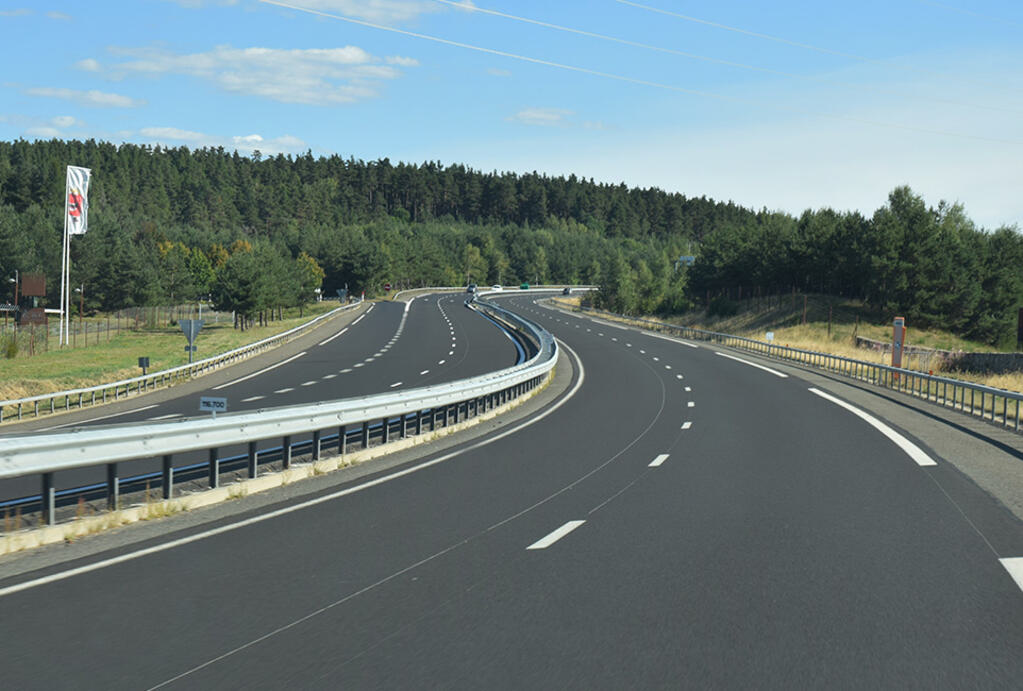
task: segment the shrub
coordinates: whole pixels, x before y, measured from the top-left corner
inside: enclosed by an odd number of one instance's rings
[[[727,317],[736,315],[739,310],[739,304],[723,296],[719,296],[712,299],[708,305],[708,316],[716,316]]]

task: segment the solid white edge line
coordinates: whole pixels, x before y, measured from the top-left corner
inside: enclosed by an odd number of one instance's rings
[[[692,348],[697,349],[699,346],[681,339],[669,337],[655,333],[641,330],[640,332],[644,335],[665,340]]]
[[[151,405],[111,414],[105,416],[90,418],[82,421],[65,423],[60,425],[43,428],[38,430],[40,432],[45,432],[72,426],[79,425],[89,422],[93,422],[112,418],[132,413],[136,413],[158,407],[160,404],[151,404]]]
[[[317,344],[318,346],[322,346],[330,342],[339,337],[347,331],[349,327],[345,327],[345,328],[341,330],[337,333],[325,339]]]
[[[659,454],[654,460],[649,463],[649,467],[659,467],[665,461],[669,458],[669,454]]]
[[[810,387],[809,391],[820,397],[830,401],[851,412],[865,421],[887,437],[908,455],[920,466],[934,466],[938,464],[915,444],[904,436],[873,416],[854,406],[821,390]]]
[[[539,540],[530,545],[526,550],[536,550],[545,549],[570,533],[585,523],[585,520],[574,520],[566,523]]]
[[[0,589],[0,597],[101,569],[138,558],[171,549],[268,520],[343,497],[425,469],[498,441],[542,420],[573,398],[585,381],[585,369],[575,351],[558,339],[559,348],[564,348],[574,358],[580,376],[574,387],[560,400],[536,416],[493,436],[459,450],[448,453],[414,466],[326,495],[206,531],[104,560],[6,587]]]
[[[1023,558],[1018,557],[1014,558],[1003,558],[999,559],[1000,563],[1004,566],[1021,590],[1023,590]]]
[[[251,374],[221,385],[212,388],[215,390],[219,390],[247,380],[255,377],[289,363],[305,355],[307,351],[303,351],[292,357]]]
[[[741,358],[717,351],[714,351],[716,355],[730,359],[762,370],[781,378],[788,378],[789,375],[773,369],[745,359]]]

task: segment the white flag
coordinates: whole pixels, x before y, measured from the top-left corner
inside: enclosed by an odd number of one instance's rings
[[[72,235],[84,234],[87,230],[87,220],[88,202],[87,195],[91,170],[86,168],[67,166],[66,209],[68,233]]]

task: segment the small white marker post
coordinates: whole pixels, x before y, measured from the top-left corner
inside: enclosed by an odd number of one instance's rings
[[[214,420],[217,412],[227,412],[227,398],[209,397],[200,397],[200,404],[199,409],[201,412],[210,411]]]

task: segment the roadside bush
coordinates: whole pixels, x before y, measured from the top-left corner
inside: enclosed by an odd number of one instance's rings
[[[709,304],[708,309],[708,316],[713,316],[728,317],[736,315],[739,311],[739,304],[723,296],[719,296],[712,299]]]

